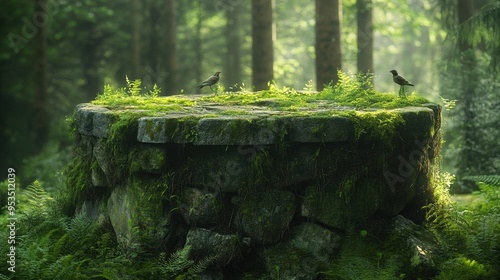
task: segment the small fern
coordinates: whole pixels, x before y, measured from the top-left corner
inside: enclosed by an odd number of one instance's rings
[[[43,215],[47,215],[48,202],[54,199],[46,192],[39,181],[36,180],[24,190],[23,189],[22,194],[25,198],[26,202],[19,211],[22,213],[28,215],[35,213]]]
[[[191,246],[188,245],[172,254],[169,259],[165,262],[165,253],[160,254],[159,263],[158,263],[160,276],[166,279],[194,279],[198,275],[203,272],[221,256],[214,254],[206,256],[202,259],[196,262],[190,258]]]
[[[481,183],[479,182],[485,183],[492,186],[499,187],[500,187],[500,175],[477,175],[475,176],[467,176],[463,177],[463,180],[474,181],[472,182]]]
[[[138,79],[131,81],[129,79],[127,75],[126,77],[127,89],[128,93],[132,96],[139,96],[141,93],[141,85],[142,83],[140,79]]]
[[[206,256],[202,259],[196,263],[189,269],[189,273],[192,275],[197,275],[203,272],[207,269],[207,267],[211,265],[215,262],[220,258],[220,255],[218,254],[211,254],[207,256]]]
[[[189,259],[190,246],[186,246],[183,248],[175,252],[171,255],[167,261],[165,261],[165,253],[160,254],[160,260],[159,264],[160,274],[167,279],[175,279],[179,275],[186,271],[190,267],[194,265],[194,261]]]

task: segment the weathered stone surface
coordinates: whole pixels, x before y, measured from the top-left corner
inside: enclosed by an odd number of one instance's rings
[[[87,135],[93,135],[94,131],[102,132],[96,127],[102,127],[103,122],[101,117],[95,115],[100,115],[109,112],[109,109],[100,106],[96,106],[88,104],[77,104],[76,115],[77,129],[80,134]],[[96,124],[93,120],[97,120]]]
[[[166,167],[167,163],[167,151],[162,147],[148,146],[144,146],[140,145],[132,154],[133,160],[132,167],[132,171],[137,172],[147,172],[157,174],[161,173]]]
[[[141,247],[139,242],[138,237],[133,231],[132,217],[133,205],[125,189],[117,188],[112,193],[108,201],[107,205],[109,217],[117,238],[118,243],[128,249],[132,251],[139,251]]]
[[[84,201],[82,205],[76,209],[75,216],[81,215],[86,218],[86,220],[97,225],[102,225],[109,222],[109,219],[105,215],[105,211],[103,211],[106,205],[105,201],[99,200],[88,200]]]
[[[422,106],[428,108],[432,110],[434,114],[433,118],[434,122],[434,133],[438,132],[441,126],[441,118],[442,108],[440,105],[433,103],[425,103],[427,104],[422,104]]]
[[[183,204],[181,208],[183,215],[187,220],[189,224],[196,225],[212,225],[217,224],[219,216],[218,216],[220,211],[222,207],[222,204],[213,193],[205,193],[198,189],[192,188],[187,188],[184,192],[183,200]]]
[[[145,143],[188,143],[193,142],[196,138],[196,125],[198,120],[194,118],[187,118],[185,115],[174,114],[161,117],[143,117],[138,120],[138,130],[137,141]]]
[[[116,116],[110,111],[102,111],[104,112],[99,112],[93,115],[92,124],[93,125],[92,130],[92,135],[101,138],[106,138],[108,137],[111,126],[116,118]]]
[[[114,175],[112,168],[112,165],[110,157],[110,151],[107,150],[105,140],[99,139],[95,144],[93,148],[93,155],[97,163],[97,168],[96,166],[92,167],[94,168],[96,173],[102,172],[108,179]],[[107,181],[103,181],[102,174],[96,174],[96,185],[100,185]],[[97,170],[98,167],[101,170]]]
[[[291,236],[290,243],[293,247],[309,254],[322,263],[327,263],[333,254],[341,245],[341,237],[337,234],[314,223],[304,223],[291,229]]]
[[[296,200],[294,195],[290,192],[286,191],[275,191],[270,193],[258,194],[254,196],[244,197],[239,207],[238,213],[235,219],[236,225],[239,230],[256,242],[263,244],[269,244],[278,241],[284,233],[290,222],[295,212],[295,204]]]
[[[137,182],[129,181],[125,185],[116,187],[112,192],[108,200],[107,207],[108,214],[119,244],[124,248],[132,252],[139,252],[145,248],[149,248],[153,250],[162,250],[164,246],[175,241],[177,228],[179,227],[179,223],[174,223],[169,209],[165,209],[161,203],[158,203],[159,199],[157,193],[152,193],[153,185],[148,182]]]
[[[400,109],[393,110],[400,113],[405,122],[404,126],[399,127],[400,136],[404,139],[415,140],[415,139],[423,141],[422,140],[430,138],[434,132],[434,111],[428,108],[416,107],[408,107]]]
[[[253,153],[258,154],[258,151],[251,147],[247,148],[235,147],[223,147],[217,146],[207,150],[193,149],[193,153],[187,160],[183,162],[179,168],[179,177],[188,184],[199,187],[208,187],[217,192],[237,192],[251,186],[255,183],[252,176],[252,162]]]
[[[179,165],[180,176],[190,184],[199,187],[208,187],[218,192],[236,192],[270,184],[277,188],[295,185],[313,180],[317,174],[318,160],[318,147],[314,145],[293,143],[288,150],[292,151],[285,153],[282,158],[273,157],[269,152],[272,146],[249,145],[241,146],[230,146],[226,147],[214,146],[210,149],[203,149],[197,145],[188,159]]]
[[[379,180],[371,178],[366,178],[361,180],[349,180],[343,181],[341,185],[328,185],[321,189],[315,186],[311,186],[306,189],[306,194],[301,209],[303,216],[311,218],[329,226],[341,229],[345,229],[349,226],[368,219],[378,210],[381,205],[385,203],[382,199],[385,192],[390,190],[384,187],[383,183]]]
[[[93,186],[102,187],[108,186],[108,182],[107,181],[106,176],[102,170],[99,166],[100,165],[95,165],[91,167],[92,169],[92,178],[91,178]]]
[[[218,264],[226,264],[234,257],[238,256],[241,252],[239,237],[236,235],[226,235],[217,233],[207,229],[199,228],[192,228],[187,234],[185,246],[191,246],[190,254],[196,258],[200,259],[208,256],[215,257]]]
[[[412,172],[406,177],[402,177],[402,182],[392,186],[388,183],[385,184],[390,191],[386,191],[381,193],[383,202],[380,208],[381,213],[388,216],[393,216],[401,212],[415,196],[417,192],[418,187],[416,183],[416,179],[418,174],[417,172]]]
[[[344,218],[347,214],[344,212],[345,206],[343,201],[339,193],[337,193],[335,189],[326,191],[327,190],[318,190],[316,186],[309,186],[306,190],[306,195],[301,206],[301,215],[305,217],[313,219],[332,227],[341,228],[345,228]]]
[[[279,267],[279,274],[281,279],[315,279],[318,272],[327,268],[329,262],[334,254],[341,245],[341,237],[334,233],[315,224],[308,223],[304,223],[291,229],[290,238],[285,242],[261,251],[260,255],[264,262],[268,275],[276,274],[276,267]]]
[[[301,144],[294,143],[290,148],[293,152],[286,154],[284,159],[277,162],[276,166],[280,166],[278,170],[280,171],[278,178],[274,183],[278,186],[288,186],[300,183],[306,183],[312,180],[314,180],[318,173],[318,146]]]
[[[323,116],[319,117],[299,117],[288,120],[290,128],[288,134],[291,142],[310,143],[333,142],[340,142],[347,141],[354,138],[354,127],[352,122],[348,119],[344,117],[332,116]]]
[[[310,118],[304,117],[279,117],[235,116],[211,117],[198,119],[191,119],[181,115],[168,115],[163,117],[144,117],[139,119],[138,141],[146,143],[193,143],[197,145],[266,145],[276,143],[286,134],[289,142],[311,143],[324,142],[338,142],[347,141],[354,137],[354,127],[351,121],[345,117],[331,116],[314,117]]]
[[[262,145],[275,143],[278,126],[278,120],[274,118],[265,118],[260,120],[258,117],[249,117],[245,118],[241,117],[219,117],[217,118],[206,118],[199,120],[197,128],[197,135],[199,136],[194,143],[197,145]]]
[[[327,142],[344,142],[354,139],[354,125],[348,118],[334,115],[328,116],[323,115],[307,117],[276,116],[270,111],[266,113],[255,113],[251,115],[210,117],[194,114],[185,114],[175,113],[154,117],[143,117],[138,120],[138,130],[137,141],[145,143],[193,143],[197,145],[268,145],[282,140],[285,134],[288,142],[310,143]],[[393,113],[400,113],[407,123],[402,129],[414,136],[420,138],[426,138],[440,127],[435,125],[439,119],[440,107],[428,103],[425,107],[409,107],[401,109],[394,109]],[[93,135],[97,137],[107,137],[111,125],[116,117],[111,111],[105,108],[88,104],[82,104],[77,107],[78,132],[85,135]],[[429,131],[429,123],[433,129]]]

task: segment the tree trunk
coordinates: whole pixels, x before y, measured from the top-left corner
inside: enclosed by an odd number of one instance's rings
[[[268,83],[273,80],[273,12],[274,0],[252,0],[252,74],[253,86],[255,90],[269,89]]]
[[[203,52],[202,47],[201,32],[203,20],[203,15],[201,9],[201,1],[198,1],[198,6],[197,4],[198,12],[198,16],[196,25],[194,41],[195,57],[196,64],[194,68],[195,70],[195,79],[198,83],[204,80],[202,70],[203,72]]]
[[[96,29],[96,24],[91,22],[87,22],[82,28],[89,30],[87,39],[82,45],[81,51],[82,73],[85,83],[82,87],[85,93],[87,98],[86,102],[93,100],[101,89],[101,78],[98,72],[99,64],[99,59],[98,49],[104,37],[95,37],[96,32],[92,31]]]
[[[341,0],[316,0],[316,63],[317,89],[322,90],[326,84],[330,83],[335,84],[338,80],[337,71],[341,69],[341,17]]]
[[[226,9],[226,17],[227,21],[226,26],[227,53],[225,75],[225,83],[229,91],[230,90],[235,91],[239,90],[239,85],[238,87],[234,86],[237,84],[241,84],[240,55],[240,48],[239,23],[239,4],[238,4]]]
[[[476,59],[471,45],[466,41],[460,41],[459,44],[461,67],[461,99],[463,103],[463,111],[464,115],[463,122],[463,131],[464,139],[463,147],[461,151],[461,158],[458,173],[459,177],[470,174],[469,170],[475,166],[475,158],[481,156],[476,153],[474,147],[476,143],[476,133],[477,129],[475,125],[474,103],[476,96],[475,90],[478,82],[478,78],[475,70],[476,66]],[[459,25],[463,23],[473,16],[474,7],[473,0],[460,0],[458,3],[458,21]]]
[[[46,71],[47,67],[46,48],[47,48],[46,41],[46,27],[47,16],[44,23],[38,25],[38,31],[35,37],[36,46],[35,75],[35,85],[34,108],[34,117],[33,121],[34,125],[34,132],[36,145],[35,152],[39,152],[48,139],[48,131],[49,117],[47,105],[47,86]],[[35,14],[45,14],[45,10],[46,0],[35,0]]]
[[[372,13],[373,9],[371,0],[357,0],[357,44],[358,51],[357,54],[357,70],[366,74],[374,72],[373,61],[373,32]]]
[[[166,12],[167,10],[166,19],[167,24],[166,31],[166,47],[165,51],[166,57],[166,80],[165,82],[166,86],[164,87],[166,94],[174,94],[179,91],[178,76],[178,65],[177,60],[176,41],[176,18],[175,13],[174,0],[166,0]]]
[[[158,23],[160,15],[159,9],[155,1],[148,1],[149,7],[149,35],[148,60],[149,65],[147,69],[148,73],[146,81],[146,86],[151,86],[154,84],[158,85],[162,83],[163,76],[156,73],[161,73],[160,65],[159,61],[161,57],[159,50],[159,32]]]
[[[132,0],[131,5],[131,10],[132,32],[132,64],[132,78],[135,79],[141,78],[142,74],[141,61],[141,39],[140,34],[141,30],[140,15],[140,0]]]

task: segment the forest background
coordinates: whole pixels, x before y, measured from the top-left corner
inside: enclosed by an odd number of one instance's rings
[[[65,119],[72,115],[76,104],[93,100],[106,83],[123,88],[127,79],[141,79],[144,87],[151,89],[155,83],[162,88],[163,95],[196,93],[196,85],[216,71],[222,71],[220,83],[227,91],[265,88],[261,81],[272,80],[276,85],[302,89],[321,89],[322,85],[336,79],[336,69],[354,73],[358,71],[373,73],[373,85],[378,91],[395,93],[400,88],[393,83],[389,70],[396,69],[414,84],[418,93],[444,106],[444,139],[442,169],[457,175],[458,181],[453,190],[458,192],[468,190],[461,178],[473,175],[500,175],[500,119],[498,112],[500,105],[500,76],[496,66],[500,52],[500,22],[499,1],[483,0],[426,0],[422,1],[380,0],[309,1],[305,0],[272,1],[218,0],[214,1],[188,0],[105,1],[101,0],[68,1],[64,0],[24,1],[4,0],[0,13],[0,155],[0,170],[15,168],[24,185],[37,179],[44,183],[44,188],[50,191],[64,184],[64,169],[69,160],[72,141]],[[331,30],[339,39],[333,46],[337,60],[334,69],[321,70],[318,60],[323,60],[325,53],[321,48],[318,27],[327,24],[335,26]],[[271,42],[255,40],[262,35],[256,26],[266,21],[271,28],[260,31],[270,33]],[[258,48],[272,51],[265,56],[258,56]]]

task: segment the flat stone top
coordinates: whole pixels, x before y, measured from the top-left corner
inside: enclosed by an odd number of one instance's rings
[[[245,105],[225,105],[207,102],[180,106],[174,110],[162,110],[161,106],[154,109],[142,109],[136,106],[108,106],[86,103],[77,105],[76,116],[77,129],[80,134],[102,138],[108,138],[112,125],[125,116],[132,116],[130,121],[137,122],[137,126],[130,126],[137,130],[137,141],[144,143],[191,143],[197,145],[263,145],[276,143],[280,141],[307,143],[342,142],[353,140],[355,136],[355,124],[350,116],[358,114],[382,112],[401,115],[405,119],[412,116],[434,126],[440,118],[440,106],[432,103],[424,104],[420,107],[409,107],[387,110],[368,109],[360,110],[336,105],[330,102],[321,100],[315,103],[313,107],[295,108],[291,110],[276,109],[273,105],[272,100],[264,100],[260,103]]]

